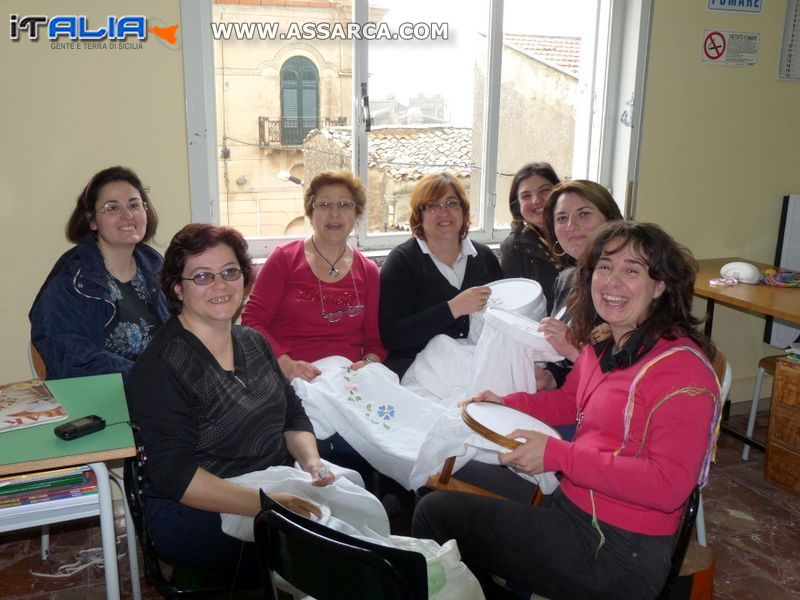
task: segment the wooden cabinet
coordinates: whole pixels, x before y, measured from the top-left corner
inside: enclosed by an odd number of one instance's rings
[[[782,357],[777,360],[766,449],[765,475],[767,479],[796,494],[800,494],[800,363]]]

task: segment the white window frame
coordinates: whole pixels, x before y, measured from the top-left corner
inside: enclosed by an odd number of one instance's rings
[[[577,123],[585,123],[589,134],[575,138],[587,140],[586,145],[575,144],[573,177],[594,179],[609,188],[628,216],[635,215],[635,196],[647,57],[653,0],[598,0],[595,20],[608,26],[595,30],[609,33],[583,41],[596,58],[584,76],[587,82],[582,92],[583,102],[579,103]],[[213,19],[212,0],[181,0],[187,140],[192,221],[219,223],[219,189],[217,160],[213,46],[210,25]],[[508,233],[509,228],[494,228],[498,149],[503,7],[503,0],[491,0],[490,5],[485,107],[480,190],[480,226],[470,232],[471,239],[488,243],[500,242]],[[367,185],[367,136],[363,111],[362,88],[368,93],[368,41],[353,40],[353,143],[352,170]],[[405,240],[408,234],[367,234],[366,219],[361,219],[354,233],[354,242],[360,249],[384,251]],[[265,256],[276,246],[298,237],[249,238],[251,254],[256,258]],[[354,0],[352,20],[361,23],[368,21],[368,0]],[[631,131],[620,130],[619,122],[624,111],[629,111]]]

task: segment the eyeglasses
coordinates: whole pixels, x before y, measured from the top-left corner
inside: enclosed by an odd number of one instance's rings
[[[322,313],[323,318],[330,323],[335,323],[341,321],[345,316],[353,318],[362,314],[365,308],[365,305],[356,305],[352,306],[348,306],[344,308],[326,313]]]
[[[341,321],[345,315],[352,318],[357,317],[363,313],[366,307],[360,303],[358,291],[353,273],[353,269],[351,266],[350,273],[356,298],[356,305],[347,306],[330,312],[325,312],[323,289],[322,288],[322,281],[318,278],[321,308],[321,315],[328,323],[336,323]]]
[[[132,215],[140,213],[148,210],[147,202],[138,200],[136,201],[132,201],[125,205],[115,202],[107,202],[100,208],[96,210],[98,211],[110,216],[121,216],[126,210]]]
[[[196,285],[205,286],[210,284],[215,280],[216,275],[220,275],[223,280],[231,282],[239,280],[243,274],[242,268],[228,268],[218,273],[208,272],[200,272],[190,278],[185,278],[181,277],[181,280],[192,280]]]
[[[355,202],[347,200],[332,201],[326,200],[323,200],[312,203],[312,209],[324,212],[330,211],[335,207],[342,211],[348,211],[355,210],[356,206]]]
[[[431,213],[436,212],[441,212],[445,210],[452,211],[459,209],[461,206],[461,202],[458,200],[449,200],[443,203],[441,202],[432,202],[422,205],[422,211]]]

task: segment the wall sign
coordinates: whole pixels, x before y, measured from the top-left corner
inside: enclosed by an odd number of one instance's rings
[[[701,54],[701,62],[706,63],[730,66],[754,66],[757,62],[760,34],[752,32],[738,32],[719,30],[704,30]]]
[[[763,0],[708,0],[708,10],[731,12],[754,13],[760,13],[762,8]]]

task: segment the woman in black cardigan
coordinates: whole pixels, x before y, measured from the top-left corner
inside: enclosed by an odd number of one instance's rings
[[[469,315],[484,308],[491,292],[485,284],[503,277],[498,260],[487,246],[468,240],[467,235],[470,226],[469,201],[462,184],[453,174],[443,172],[429,174],[421,179],[412,192],[410,225],[414,236],[391,251],[381,270],[380,329],[383,343],[390,351],[388,366],[402,374],[420,350],[437,334],[445,334],[455,338],[465,338],[469,331]]]

